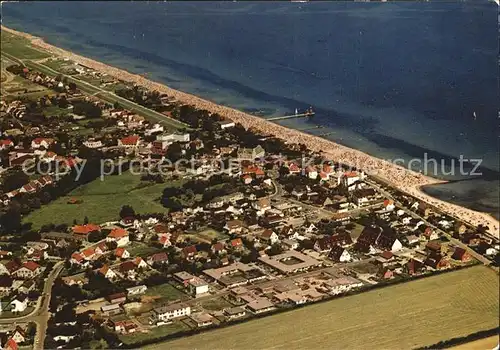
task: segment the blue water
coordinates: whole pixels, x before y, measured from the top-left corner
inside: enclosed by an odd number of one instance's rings
[[[432,157],[450,164],[452,159],[461,156],[482,159],[483,176],[436,176],[461,181],[427,188],[427,193],[473,208],[497,214],[499,206],[498,175],[498,55],[497,6],[493,2],[429,3],[325,3],[175,2],[71,2],[2,3],[2,20],[5,25],[40,36],[50,43],[151,78],[175,88],[250,112],[260,111],[267,115],[279,115],[312,105],[318,111],[313,120],[282,121],[283,125],[299,128],[320,124],[326,127],[313,133],[331,132],[330,139],[386,159]]]

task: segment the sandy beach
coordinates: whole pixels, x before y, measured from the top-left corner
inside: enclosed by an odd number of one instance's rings
[[[368,174],[374,174],[388,182],[394,187],[436,207],[450,215],[476,226],[481,224],[489,227],[489,232],[499,238],[499,222],[487,213],[479,212],[437,199],[426,194],[421,190],[421,186],[444,183],[444,181],[423,175],[400,166],[328,140],[276,124],[229,107],[219,105],[215,103],[190,94],[175,90],[164,85],[147,79],[139,75],[131,73],[73,53],[49,44],[39,38],[26,33],[19,32],[2,26],[3,30],[22,36],[30,40],[33,46],[46,50],[54,55],[69,59],[85,66],[125,81],[132,82],[150,89],[165,93],[173,97],[181,103],[188,104],[200,109],[205,109],[212,113],[217,113],[238,123],[247,128],[251,128],[260,132],[278,137],[291,143],[304,144],[313,151],[320,152],[328,159],[364,170]]]

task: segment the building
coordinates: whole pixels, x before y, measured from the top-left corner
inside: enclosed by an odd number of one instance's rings
[[[40,274],[42,269],[41,266],[36,263],[32,261],[28,261],[24,263],[23,263],[21,267],[16,271],[15,270],[14,276],[18,277],[19,278],[30,279],[35,277],[39,275]]]
[[[239,307],[234,307],[232,308],[228,308],[223,310],[224,314],[228,320],[231,320],[243,317],[245,316],[246,312],[243,308]]]
[[[294,250],[290,250],[280,254],[272,256],[265,256],[259,257],[259,261],[275,269],[284,274],[288,274],[306,271],[312,268],[317,267],[322,265],[322,262],[315,259],[309,256]]]
[[[121,228],[113,228],[106,238],[107,243],[108,242],[116,242],[118,247],[122,247],[127,245],[129,242],[129,235],[127,231],[125,229]]]
[[[189,316],[191,313],[191,309],[188,305],[181,303],[172,304],[163,306],[162,307],[154,308],[151,318],[151,323],[158,323],[168,321],[172,319],[185,316]]]
[[[351,260],[351,256],[347,250],[338,245],[334,245],[330,251],[328,256],[332,261],[337,262],[348,262]]]
[[[147,290],[147,286],[145,285],[141,285],[132,287],[126,289],[127,293],[127,295],[133,296],[135,295],[139,295],[145,293]]]
[[[268,299],[264,297],[258,297],[246,304],[247,309],[248,309],[253,312],[253,313],[258,314],[271,311],[271,310],[275,309],[275,307],[273,303]]]
[[[190,315],[191,320],[193,320],[197,326],[198,327],[205,327],[210,325],[213,324],[213,318],[210,314],[199,312],[201,313],[195,313]]]
[[[26,295],[18,295],[17,297],[13,299],[10,303],[11,308],[11,312],[21,312],[25,311],[28,305],[28,299]]]
[[[191,294],[196,297],[196,296],[203,295],[209,293],[209,285],[201,279],[196,277],[195,277],[190,280],[187,283],[190,294]]]
[[[222,120],[224,121],[219,121],[217,124],[219,125],[220,129],[225,130],[223,129],[234,127],[236,125],[233,121],[229,120]]]
[[[238,159],[243,160],[254,160],[257,158],[264,158],[265,156],[265,151],[262,146],[259,145],[253,148],[239,148],[237,153]]]

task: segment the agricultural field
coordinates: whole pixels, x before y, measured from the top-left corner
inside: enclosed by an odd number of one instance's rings
[[[151,213],[166,212],[167,209],[163,207],[159,201],[163,190],[169,183],[161,184],[142,182],[139,175],[134,175],[128,171],[120,175],[105,177],[103,182],[98,178],[92,182],[77,188],[64,197],[59,198],[24,217],[23,221],[33,223],[33,229],[39,229],[42,225],[51,223],[58,224],[72,224],[74,219],[81,223],[86,215],[91,222],[99,223],[116,220],[123,205],[131,205],[137,213]],[[81,204],[70,204],[66,203],[72,198],[79,200]]]
[[[417,280],[309,306],[288,312],[209,332],[168,342],[143,347],[143,349],[187,348],[213,349],[222,347],[226,349],[243,348],[328,348],[357,349],[364,348],[369,344],[372,349],[403,348],[414,348],[496,327],[499,325],[498,315],[499,311],[498,296],[499,281],[495,272],[484,266],[476,266],[469,268]]]

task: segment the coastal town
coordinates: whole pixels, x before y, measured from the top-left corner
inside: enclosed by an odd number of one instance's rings
[[[322,140],[309,141],[310,135],[288,136],[295,132],[276,125],[279,134],[254,118],[221,106],[206,108],[154,83],[128,80],[108,69],[99,69],[79,58],[43,46],[24,48],[23,54],[16,54],[15,34],[2,32],[2,40],[12,45],[2,52],[2,95],[0,110],[0,294],[0,340],[3,349],[34,348],[134,348],[239,324],[319,303],[481,265],[498,273],[500,243],[497,236],[498,223],[479,212],[472,221],[468,209],[445,210],[444,205],[415,190],[420,185],[439,181],[404,170],[391,172],[390,179],[348,162],[360,154],[342,147],[325,146]],[[374,167],[387,170],[386,164],[371,162]]]

